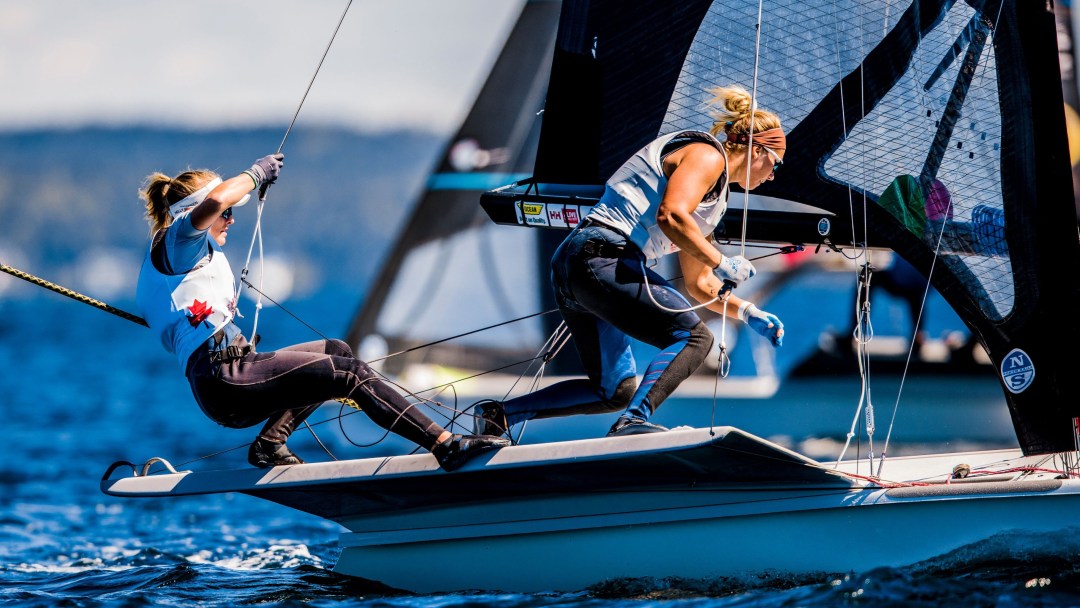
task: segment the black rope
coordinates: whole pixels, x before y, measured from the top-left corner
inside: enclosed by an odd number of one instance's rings
[[[520,321],[534,317],[549,314],[557,311],[557,309],[551,309],[516,318],[491,325],[427,343],[386,355],[380,358],[370,360],[368,363],[378,362],[389,358],[452,340]]]
[[[454,416],[441,415],[448,420],[448,426],[459,425],[458,419],[463,415],[471,415],[457,409],[456,384],[465,381],[525,364],[531,364],[539,360],[547,363],[552,356],[552,349],[556,352],[566,343],[565,338],[557,349],[547,348],[539,355],[494,368],[415,392],[411,391],[395,382],[376,370],[377,374],[383,379],[417,400],[399,415],[394,424],[410,409],[425,402],[433,407],[447,408],[440,401],[420,397],[416,394],[449,388],[454,390],[454,406],[448,408],[455,412]],[[392,431],[388,428],[378,439],[369,444],[358,444],[350,438],[342,423],[343,418],[363,411],[354,400],[342,398],[337,400],[342,404],[337,415],[314,424],[304,423],[317,442],[332,459],[337,460],[318,437],[312,427],[336,420],[345,439],[353,446],[363,448],[372,447],[384,441]],[[549,309],[497,323],[430,342],[392,353],[366,362],[370,364],[428,347],[531,318],[556,312],[558,309]],[[287,314],[324,339],[329,341],[328,337],[249,282],[246,278],[240,278],[243,283],[264,297]],[[785,246],[777,248],[775,252],[752,258],[754,260],[774,255],[795,253],[803,250],[803,246]],[[202,456],[176,466],[182,466],[243,448],[246,444]],[[672,281],[680,279],[682,274],[667,280]],[[348,412],[343,411],[346,405],[353,409]]]
[[[0,262],[0,270],[11,275],[78,301],[148,328],[147,322],[142,318],[75,291],[40,278]]]
[[[245,278],[241,277],[241,281],[250,289],[257,292],[283,311],[325,340],[329,341],[330,339],[324,334],[309,324],[275,300],[256,287],[249,281]]]

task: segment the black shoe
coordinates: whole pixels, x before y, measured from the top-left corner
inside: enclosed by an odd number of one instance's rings
[[[250,446],[248,456],[249,464],[259,468],[268,468],[276,466],[303,464],[303,460],[297,456],[283,443],[276,443],[258,437]]]
[[[460,435],[455,434],[433,447],[432,451],[440,465],[445,471],[453,471],[459,468],[472,458],[485,452],[512,444],[508,439],[491,436]]]
[[[623,415],[619,417],[615,423],[607,433],[607,437],[624,436],[654,433],[668,431],[666,427],[648,422],[641,418],[635,417],[631,417]]]
[[[502,403],[494,400],[485,400],[475,404],[473,416],[475,435],[500,437],[506,435],[509,427]]]

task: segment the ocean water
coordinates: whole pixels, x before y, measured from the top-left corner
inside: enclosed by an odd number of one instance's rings
[[[210,453],[214,468],[241,466],[254,430],[221,429],[202,416],[175,366],[143,328],[56,295],[0,301],[0,409],[3,413],[4,458],[0,459],[0,604],[18,606],[348,606],[839,606],[1080,606],[1080,542],[1075,533],[1050,536],[1018,534],[988,540],[911,567],[836,573],[800,578],[764,577],[747,580],[618,580],[572,593],[528,594],[475,593],[415,595],[389,589],[376,582],[335,575],[337,525],[252,497],[231,495],[162,499],[118,499],[101,494],[98,483],[109,464],[119,460],[142,461],[159,455],[178,465],[205,466]],[[335,422],[317,426],[321,439],[341,458],[366,455],[349,443],[371,426],[362,416],[350,416],[337,426],[335,408],[327,406],[313,418]],[[322,293],[294,309],[302,317],[319,320],[326,332],[341,328],[354,307],[355,292]],[[314,337],[296,323],[269,308],[260,322],[270,346]],[[296,434],[294,448],[312,460],[320,459],[318,446],[302,431]],[[440,564],[417,563],[417,577]],[[862,534],[853,528],[836,534]]]

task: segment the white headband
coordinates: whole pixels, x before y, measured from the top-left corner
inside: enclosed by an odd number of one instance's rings
[[[191,210],[205,199],[212,190],[222,183],[221,178],[214,178],[202,188],[173,204],[169,208],[169,214],[174,220],[182,214]],[[247,203],[250,198],[250,194],[244,196],[241,200],[231,206],[238,207]]]

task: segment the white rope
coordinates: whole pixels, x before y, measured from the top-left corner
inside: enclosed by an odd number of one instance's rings
[[[865,405],[872,411],[872,406],[869,405],[870,391],[868,372],[863,356],[866,351],[862,336],[863,322],[860,305],[862,290],[857,287],[855,295],[855,331],[853,337],[840,336],[849,340],[855,339],[857,359],[859,363],[860,387],[859,397],[851,425],[835,466],[842,462],[849,448]],[[862,230],[863,239],[858,239],[854,222],[855,214],[855,202],[850,184],[847,188],[849,209],[850,229],[856,253],[854,260],[865,259],[865,264],[869,264],[869,252],[866,243],[867,228],[865,224],[867,198],[864,191],[862,199],[864,224]],[[834,1],[834,44],[838,74],[838,82],[843,82],[844,74],[840,71],[841,61],[839,44],[840,32],[836,16],[840,14],[838,7]],[[844,146],[848,138],[848,129],[846,121],[846,101],[844,95],[844,86],[839,87],[841,119],[843,136],[839,145]],[[859,31],[859,48],[861,53],[863,47],[860,26]],[[856,285],[860,284],[859,273],[856,269]],[[864,167],[863,183],[866,183],[866,173],[868,169]],[[859,67],[860,79],[862,75],[862,63]],[[867,317],[868,331],[872,334]],[[862,248],[857,244],[862,242]],[[862,89],[860,84],[860,98]]]
[[[260,273],[255,306],[255,312],[251,334],[252,340],[255,339],[260,311],[262,310],[263,286],[265,278],[265,263],[261,227],[261,218],[265,204],[266,189],[270,184],[263,185],[260,190],[255,223],[252,239],[245,262],[240,274],[241,279],[233,299],[239,304],[239,298],[248,274],[252,253],[257,240],[259,247],[259,259]],[[351,6],[352,0],[348,1],[320,59],[277,150],[280,153],[298,117],[300,111],[311,89],[346,16],[348,11]]]
[[[648,281],[646,265],[644,261],[640,259],[639,263],[644,281],[645,289],[648,294],[651,301],[656,307],[667,312],[680,313],[693,311],[710,305],[721,300],[719,294],[708,301],[697,305],[693,305],[688,308],[682,309],[669,308],[659,303],[652,292]]]
[[[751,175],[751,161],[754,142],[753,139],[756,123],[757,99],[757,91],[759,66],[763,8],[763,0],[759,0],[756,26],[756,32],[751,97],[751,125],[749,131],[746,153],[746,174],[744,192],[743,218],[740,243],[740,255],[745,255],[749,200],[749,187]]]
[[[655,298],[648,281],[646,269],[644,261],[640,261],[645,287],[651,301],[657,308],[669,312],[677,313],[690,312],[710,305],[720,301],[724,301],[724,311],[721,315],[721,328],[718,343],[719,354],[718,359],[718,371],[719,377],[727,378],[731,366],[731,362],[727,352],[726,336],[727,324],[727,298],[721,298],[719,294],[708,301],[685,309],[679,309],[669,308],[659,303]],[[716,392],[714,386],[714,408],[716,399]]]

